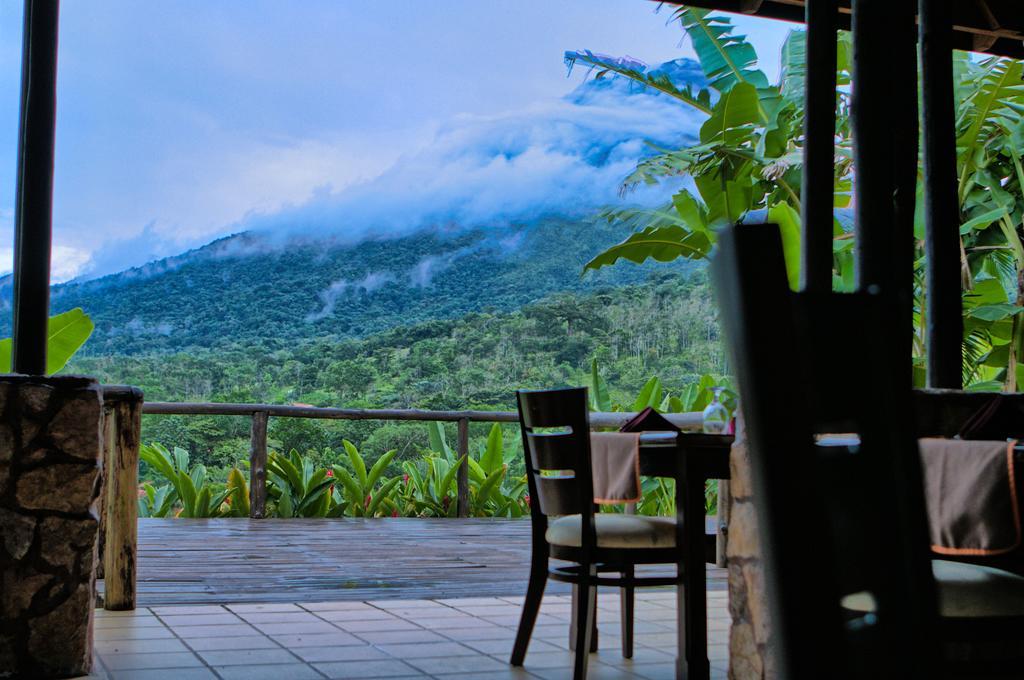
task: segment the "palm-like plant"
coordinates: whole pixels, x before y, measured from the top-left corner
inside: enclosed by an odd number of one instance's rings
[[[172,452],[159,443],[140,445],[140,458],[171,483],[170,487],[144,488],[146,505],[139,508],[153,516],[166,516],[178,502],[181,506],[178,516],[186,518],[203,518],[222,516],[222,507],[232,491],[221,490],[208,481],[206,467],[199,463],[189,470],[189,452],[177,446]]]

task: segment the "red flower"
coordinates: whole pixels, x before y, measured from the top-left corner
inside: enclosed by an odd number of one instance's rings
[[[332,469],[327,469],[326,472],[326,477],[331,478],[335,477],[334,476],[333,471]]]
[[[146,496],[147,495],[145,489],[140,487],[138,490],[138,497],[141,498]]]
[[[393,510],[391,517],[395,518],[399,517],[399,513],[397,509]]]
[[[371,495],[367,494],[364,505],[365,509],[366,507],[367,509],[371,502]]]
[[[523,497],[527,507],[531,507],[531,499],[529,494],[527,494]]]
[[[403,474],[403,481],[407,486],[410,482],[410,478],[408,474]]]

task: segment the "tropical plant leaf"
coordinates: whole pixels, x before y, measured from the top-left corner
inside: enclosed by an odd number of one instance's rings
[[[94,325],[90,317],[80,308],[76,308],[49,318],[48,324],[47,345],[47,374],[53,374],[61,370],[89,338],[94,329]],[[11,338],[0,340],[0,373],[10,373],[12,369],[12,356],[13,342]]]
[[[564,61],[570,72],[577,63],[585,64],[595,72],[595,79],[600,79],[610,73],[626,78],[643,87],[648,87],[678,100],[704,113],[711,113],[711,95],[705,90],[694,91],[691,86],[678,87],[667,75],[655,72],[646,73],[646,65],[634,60],[628,60],[595,53],[588,50],[565,52]]]
[[[662,262],[668,262],[680,257],[691,259],[704,259],[710,251],[711,244],[706,234],[689,231],[681,227],[667,227],[663,228],[651,227],[630,235],[627,239],[597,255],[585,265],[585,270],[596,269],[614,264],[620,259],[626,259],[638,264],[643,263],[649,258]]]
[[[498,423],[494,423],[490,429],[485,447],[480,459],[479,463],[485,474],[489,475],[502,466],[503,462],[503,440],[501,427]]]

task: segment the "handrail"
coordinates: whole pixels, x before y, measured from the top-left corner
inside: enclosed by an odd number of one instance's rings
[[[518,414],[512,411],[492,411],[470,410],[450,411],[407,409],[352,409],[291,405],[206,402],[146,402],[143,406],[143,413],[149,415],[204,415],[249,416],[262,412],[269,416],[323,419],[358,420],[383,420],[441,422],[518,422]],[[592,412],[589,417],[592,427],[619,427],[635,416],[637,412]],[[701,427],[701,413],[670,413],[662,415],[680,429],[694,429]]]

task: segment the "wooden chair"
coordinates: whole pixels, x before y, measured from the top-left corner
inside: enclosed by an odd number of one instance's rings
[[[575,635],[574,679],[585,679],[594,626],[597,585],[621,588],[622,652],[627,659],[633,656],[633,604],[635,587],[678,585],[681,577],[636,577],[636,564],[677,564],[675,519],[596,512],[592,479],[587,391],[585,387],[550,390],[517,392],[517,396],[529,492],[531,497],[532,557],[528,588],[510,664],[522,666],[548,578],[573,584],[578,589],[573,616]],[[569,566],[550,566],[549,558],[570,562]],[[619,576],[605,576],[612,571]]]
[[[789,289],[778,228],[773,225],[743,225],[723,231],[713,269],[724,329],[733,354],[751,451],[751,476],[757,507],[778,677],[800,680],[815,678],[934,678],[956,673],[1003,672],[997,668],[957,668],[945,652],[953,645],[974,640],[1022,641],[1024,610],[1013,609],[1024,590],[1024,580],[1012,574],[930,559],[910,375],[893,351],[893,302],[871,293],[833,294],[792,293]],[[856,433],[858,444],[826,447],[816,437],[828,433]],[[1020,675],[1020,661],[1003,670]]]

